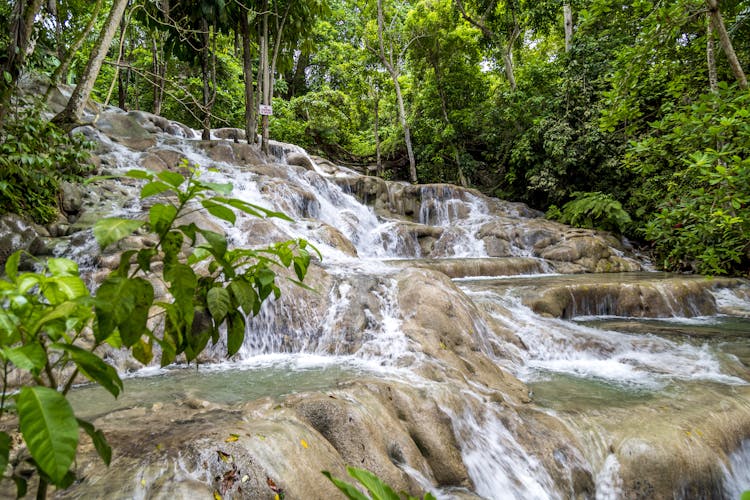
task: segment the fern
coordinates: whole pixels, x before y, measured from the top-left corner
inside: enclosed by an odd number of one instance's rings
[[[621,232],[631,221],[631,217],[623,208],[620,202],[616,200],[609,194],[598,192],[573,192],[574,199],[568,202],[560,209],[555,206],[550,207],[547,213],[547,217],[573,226],[594,229],[601,229],[610,231]]]

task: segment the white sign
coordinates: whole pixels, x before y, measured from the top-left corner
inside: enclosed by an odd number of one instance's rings
[[[270,105],[259,105],[259,114],[263,116],[263,115],[268,116],[272,116],[272,106]]]

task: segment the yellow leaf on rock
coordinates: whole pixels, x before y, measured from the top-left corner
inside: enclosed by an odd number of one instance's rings
[[[309,447],[307,442],[303,439],[302,440],[301,438],[300,443],[306,450]]]
[[[232,432],[229,437],[225,439],[225,442],[229,443],[230,442],[234,442],[238,440],[239,439],[239,435],[237,434],[233,434]]]
[[[213,494],[214,500],[222,500],[222,496],[217,492],[219,491],[214,490]]]

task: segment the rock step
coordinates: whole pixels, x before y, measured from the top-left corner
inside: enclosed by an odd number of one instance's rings
[[[513,276],[535,274],[539,274],[549,270],[549,266],[542,259],[527,257],[504,257],[500,258],[468,258],[446,259],[421,259],[389,260],[386,264],[401,268],[416,268],[429,269],[441,272],[454,279],[459,278],[494,276]]]

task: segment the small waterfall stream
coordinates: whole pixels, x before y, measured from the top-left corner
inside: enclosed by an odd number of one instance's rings
[[[522,217],[511,208],[503,212],[479,195],[447,186],[421,186],[411,217],[397,213],[384,214],[374,203],[363,204],[344,181],[359,175],[342,168],[333,174],[316,166],[310,170],[283,164],[290,147],[276,145],[277,162],[252,167],[210,157],[197,141],[180,140],[161,134],[156,147],[171,149],[200,167],[205,180],[233,183],[235,197],[290,215],[295,221],[257,220],[240,214],[234,227],[222,224],[233,246],[252,246],[290,237],[308,239],[324,254],[311,278],[317,296],[287,286],[280,301],[264,304],[260,314],[249,323],[245,344],[232,362],[209,364],[195,376],[180,370],[160,371],[158,377],[128,380],[133,392],[151,405],[157,404],[162,385],[191,388],[174,390],[179,398],[200,398],[219,405],[244,398],[280,397],[293,391],[325,391],[362,376],[401,382],[428,392],[449,421],[472,484],[458,489],[432,486],[439,498],[453,498],[456,490],[490,499],[563,498],[579,494],[603,499],[627,497],[621,450],[629,438],[616,421],[631,411],[646,416],[648,405],[677,406],[680,397],[711,406],[711,393],[734,398],[750,412],[747,337],[750,333],[750,295],[747,284],[721,286],[697,285],[703,289],[673,297],[674,277],[654,274],[608,275],[596,282],[582,275],[562,274],[586,264],[583,259],[563,261],[560,255],[579,251],[570,243],[594,236],[546,226],[530,217],[529,227],[519,226]],[[452,307],[469,309],[474,316],[461,334],[474,338],[475,349],[453,356],[448,338],[432,341],[434,325],[413,326],[416,309],[405,309],[403,289],[417,274],[404,274],[423,267],[431,280],[437,274],[423,258],[427,248],[437,270],[449,259],[457,275],[450,290]],[[481,380],[469,380],[471,356],[480,356],[528,384],[529,400],[519,406],[507,393],[487,401],[497,391]],[[547,457],[521,434],[543,428],[518,416],[525,405],[552,422],[577,439],[571,446],[572,463],[558,449]],[[750,486],[750,434],[718,465],[724,473],[724,494],[729,499]],[[100,134],[106,173],[117,174],[141,165],[144,154],[115,143]],[[495,276],[461,278],[461,270],[477,258],[487,266],[517,266],[519,273],[550,271],[521,277]],[[635,296],[661,296],[666,307],[622,315],[626,287],[640,287]],[[133,183],[119,185],[127,194],[111,205],[112,216],[137,216],[142,212]],[[559,316],[541,301],[547,291],[559,286],[566,305]],[[91,243],[68,247],[67,254],[87,265],[93,265]],[[405,461],[401,467],[420,485],[435,484],[435,478]],[[389,185],[388,203],[409,185]],[[623,249],[612,248],[610,262],[626,259]],[[658,328],[637,315],[660,315]],[[576,478],[576,468],[585,469],[591,484]],[[90,415],[107,413],[104,406],[85,409]],[[726,330],[721,322],[730,317],[736,322]],[[622,419],[622,426],[635,431],[635,425]],[[458,318],[461,312],[447,311],[445,317]],[[710,324],[715,333],[699,333]],[[505,248],[504,258],[491,249]],[[85,406],[86,396],[75,404]]]

